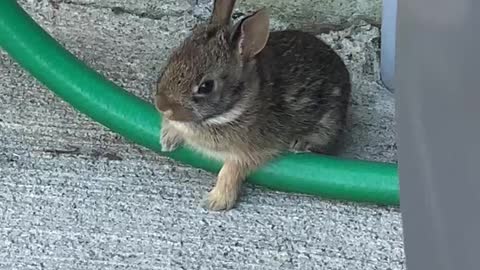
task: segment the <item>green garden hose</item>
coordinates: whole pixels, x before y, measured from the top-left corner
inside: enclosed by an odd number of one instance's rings
[[[64,48],[35,22],[18,4],[15,0],[0,0],[0,46],[27,71],[55,94],[92,119],[133,142],[144,146],[160,154],[190,165],[216,173],[221,167],[221,163],[207,159],[194,151],[182,147],[171,153],[162,152],[159,140],[160,121],[161,117],[150,102],[143,100],[121,88],[87,66]],[[309,194],[331,199],[371,203],[383,205],[399,205],[399,194],[397,168],[395,164],[356,160],[305,153],[306,154],[286,154],[252,173],[248,179],[249,182],[279,191]]]

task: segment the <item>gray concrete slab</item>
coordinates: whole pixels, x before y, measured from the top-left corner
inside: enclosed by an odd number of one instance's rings
[[[237,208],[225,213],[208,213],[197,204],[203,195],[213,184],[215,175],[174,162],[128,142],[78,113],[39,84],[2,51],[0,57],[0,242],[0,269],[352,269],[404,269],[401,217],[398,210],[327,201],[310,196],[280,193],[249,185],[244,188],[245,195]],[[195,20],[190,12],[172,14],[151,18],[98,6],[61,3],[55,8],[45,2],[22,0],[23,4],[36,20],[78,57],[115,82],[138,95],[147,98],[159,67],[171,48],[181,40]],[[393,97],[380,85],[378,77],[378,29],[368,24],[358,24],[342,31],[322,35],[346,60],[354,79],[354,99],[353,124],[344,156],[373,160],[396,162]],[[285,27],[285,22],[274,22],[275,29]]]

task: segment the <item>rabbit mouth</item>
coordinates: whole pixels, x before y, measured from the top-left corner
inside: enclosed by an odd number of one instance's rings
[[[171,110],[171,109],[162,113],[164,117],[171,121],[182,122],[191,122],[195,120],[193,113],[183,109]]]
[[[192,111],[188,110],[177,104],[170,103],[165,101],[165,99],[159,99],[157,98],[155,102],[155,106],[158,112],[162,114],[162,116],[169,120],[173,121],[184,122],[190,122],[195,120],[196,119],[195,115]]]

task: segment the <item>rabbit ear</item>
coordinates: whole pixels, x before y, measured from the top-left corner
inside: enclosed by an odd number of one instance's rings
[[[245,61],[249,61],[264,49],[269,37],[269,19],[268,14],[265,8],[263,8],[244,18],[234,26],[231,40],[236,47],[241,58]]]
[[[210,23],[213,24],[227,25],[231,23],[230,22],[232,14],[235,4],[236,0],[214,0],[214,5],[212,14],[210,18]]]

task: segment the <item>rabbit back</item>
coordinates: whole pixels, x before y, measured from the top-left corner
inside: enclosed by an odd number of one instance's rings
[[[315,146],[311,150],[318,152],[328,152],[327,148],[335,146],[339,136],[345,128],[348,110],[350,103],[351,87],[350,74],[343,60],[333,49],[320,39],[308,33],[292,30],[272,32],[265,48],[258,58],[259,73],[265,86],[262,92],[262,99],[269,101],[265,107],[265,113],[271,117],[264,118],[267,123],[263,127],[273,129],[264,131],[269,134],[282,134],[281,139],[284,145],[288,144],[296,150],[302,150],[308,144]]]

